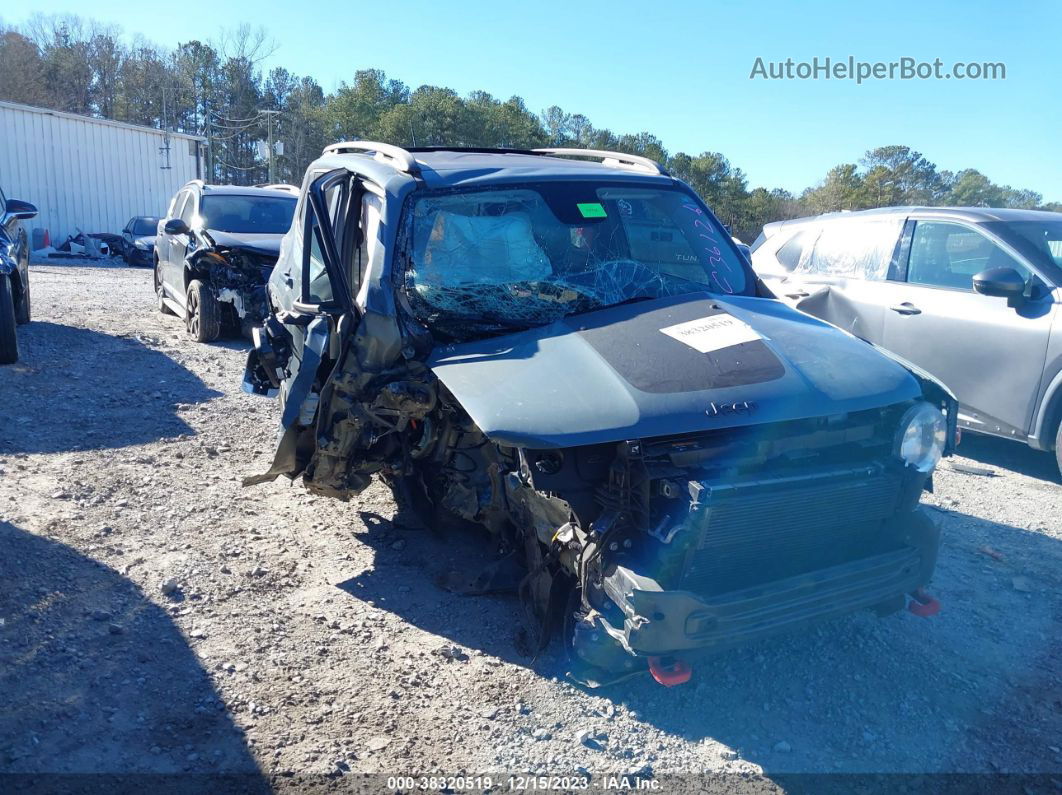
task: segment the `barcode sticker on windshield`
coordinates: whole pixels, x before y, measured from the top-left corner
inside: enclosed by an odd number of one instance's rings
[[[707,353],[740,344],[762,339],[761,335],[747,324],[730,315],[721,314],[715,316],[698,319],[660,329],[665,334],[703,353]]]

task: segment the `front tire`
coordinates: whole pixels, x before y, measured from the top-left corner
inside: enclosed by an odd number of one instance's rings
[[[220,335],[221,328],[220,307],[211,290],[201,281],[197,279],[192,281],[188,288],[186,304],[187,310],[187,327],[190,334],[199,342],[208,342],[216,340]]]
[[[10,364],[18,361],[18,352],[16,332],[16,317],[11,280],[9,276],[0,276],[0,364]]]
[[[21,302],[17,305],[16,314],[16,323],[20,325],[28,324],[31,319],[31,295],[28,275],[23,287],[23,293]]]
[[[1056,433],[1055,446],[1055,452],[1056,462],[1061,475],[1062,473],[1062,422],[1060,422]]]

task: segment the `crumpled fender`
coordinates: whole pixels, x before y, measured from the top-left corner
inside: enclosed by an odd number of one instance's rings
[[[298,439],[302,429],[295,424],[303,404],[310,393],[329,338],[329,319],[323,316],[314,319],[307,327],[302,359],[295,377],[283,398],[283,411],[278,436],[277,450],[271,468],[265,473],[245,477],[242,481],[242,486],[250,486],[274,480],[282,474],[290,478],[295,478],[301,469],[297,463]]]

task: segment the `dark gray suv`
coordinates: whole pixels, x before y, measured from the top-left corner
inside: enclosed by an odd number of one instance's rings
[[[959,424],[968,430],[1021,441],[1038,450],[1054,451],[1062,469],[1062,314],[1062,214],[1014,209],[901,207],[859,212],[843,212],[767,225],[753,248],[753,267],[776,293],[796,307],[887,349],[933,374],[952,390],[960,402]]]
[[[38,209],[29,203],[15,199],[8,199],[0,189],[0,364],[8,364],[16,362],[19,356],[15,326],[28,323],[31,318],[31,300],[29,276],[30,248],[27,235],[21,222],[36,217]]]
[[[265,282],[277,258],[281,238],[290,227],[298,193],[293,186],[275,185],[264,187],[215,186],[196,180],[185,185],[171,201],[165,218],[159,222],[153,252],[156,298],[159,312],[177,315],[185,320],[187,331],[199,342],[209,342],[228,332],[249,334],[252,327],[261,322],[266,313]]]
[[[483,535],[484,554],[468,561],[467,591],[514,590],[522,596],[540,644],[562,626],[576,679],[594,685],[644,671],[668,686],[689,678],[689,658],[858,609],[932,614],[937,604],[923,589],[934,571],[939,530],[919,508],[919,495],[954,435],[955,403],[940,384],[829,325],[785,306],[767,293],[718,220],[690,188],[647,159],[618,153],[581,150],[404,149],[379,143],[353,142],[330,146],[306,173],[298,210],[268,284],[271,314],[253,336],[244,389],[282,398],[282,426],[273,466],[247,483],[297,476],[315,494],[350,500],[378,476],[394,490],[399,504],[438,530],[467,525]]]

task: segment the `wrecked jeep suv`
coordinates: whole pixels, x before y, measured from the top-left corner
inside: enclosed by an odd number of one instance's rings
[[[158,309],[165,314],[175,314],[184,319],[189,333],[200,342],[213,341],[226,332],[249,334],[252,328],[262,322],[267,313],[265,283],[278,256],[280,240],[290,227],[297,200],[297,191],[293,186],[279,185],[255,187],[214,186],[196,180],[185,185],[172,200],[165,219],[159,222],[154,248],[155,287]]]
[[[435,528],[479,524],[493,540],[494,558],[466,585],[470,592],[518,588],[542,644],[562,625],[576,678],[593,686],[647,670],[667,685],[687,679],[691,658],[854,610],[934,612],[936,604],[924,589],[935,569],[939,532],[917,503],[954,436],[955,400],[939,383],[844,332],[775,301],[750,269],[715,216],[687,186],[644,157],[585,150],[402,149],[376,142],[331,145],[307,171],[297,216],[268,285],[273,312],[255,333],[243,388],[282,399],[282,428],[272,469],[245,482],[300,476],[310,492],[344,500],[359,494],[376,474],[394,490],[399,505]]]

